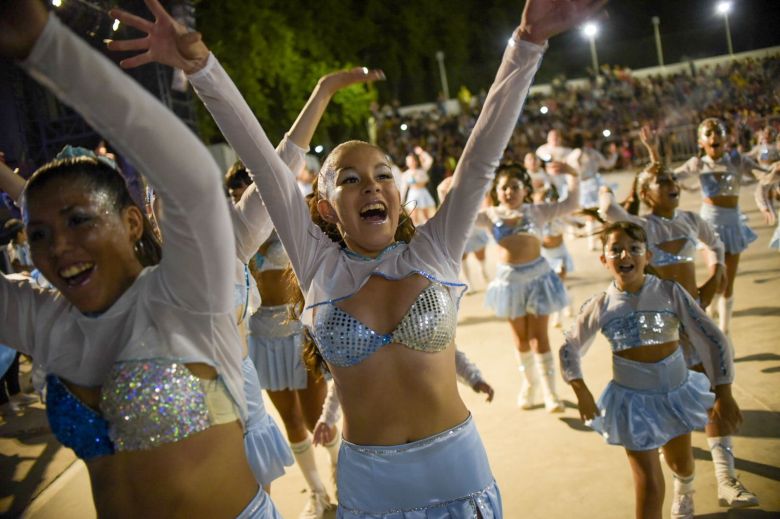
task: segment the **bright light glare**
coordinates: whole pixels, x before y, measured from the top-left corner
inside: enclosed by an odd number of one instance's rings
[[[508,40],[508,46],[513,47],[515,46],[515,41],[513,37],[510,37]]]
[[[540,112],[543,114],[547,114],[549,110],[548,107],[543,105],[543,106],[540,107]]]
[[[60,0],[51,0],[52,5],[55,7],[59,7],[62,5],[62,1]]]
[[[594,38],[598,34],[599,28],[595,23],[589,22],[584,25],[582,29],[582,34],[588,38]]]
[[[403,131],[409,130],[408,129],[408,125],[405,123],[404,123],[400,125],[400,129]]]
[[[314,149],[315,153],[319,153],[318,154],[322,152],[324,148],[322,145],[316,145]]]
[[[717,12],[720,14],[724,15],[730,12],[731,8],[731,2],[725,1],[721,2],[719,2],[716,7]]]
[[[112,27],[113,31],[117,31],[119,29],[120,25],[120,21],[117,19],[115,19]]]
[[[609,129],[605,129],[604,131],[603,129],[602,135],[606,138],[610,137],[612,133]]]

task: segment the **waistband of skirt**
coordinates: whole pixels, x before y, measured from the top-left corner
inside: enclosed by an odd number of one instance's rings
[[[702,203],[700,211],[700,216],[706,220],[709,218],[717,220],[713,223],[720,224],[737,224],[741,223],[741,218],[742,214],[739,206],[733,208],[717,206],[712,204]]]
[[[613,381],[621,386],[640,391],[657,392],[667,392],[680,386],[687,380],[688,372],[682,350],[678,347],[673,353],[660,361],[653,363],[637,362],[613,354]]]
[[[395,445],[362,445],[352,443],[342,438],[342,445],[346,448],[365,454],[381,456],[389,456],[395,454],[404,454],[422,450],[431,445],[444,441],[448,441],[476,431],[472,416],[469,412],[469,416],[462,422],[451,428],[422,439],[403,444]]]
[[[512,264],[504,263],[499,263],[497,266],[498,271],[511,271],[515,273],[521,273],[525,275],[539,275],[551,270],[548,262],[542,255],[537,258],[525,263]]]

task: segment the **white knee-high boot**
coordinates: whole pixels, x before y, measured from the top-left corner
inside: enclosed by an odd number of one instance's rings
[[[517,404],[521,409],[531,409],[535,404],[534,399],[538,383],[538,378],[534,363],[534,354],[530,352],[519,352],[517,356],[519,363],[518,369],[521,376],[521,388],[518,395]]]
[[[724,334],[730,337],[730,323],[733,311],[734,299],[733,295],[730,297],[723,296],[718,302],[719,321],[719,325]]]
[[[541,380],[541,384],[544,395],[545,407],[548,412],[563,412],[564,408],[555,390],[555,364],[553,356],[551,352],[535,355],[536,367],[539,373]]]

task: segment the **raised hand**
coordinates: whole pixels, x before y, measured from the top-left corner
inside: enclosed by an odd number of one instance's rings
[[[0,57],[22,60],[28,56],[46,24],[48,19],[48,13],[40,1],[36,0],[3,0],[0,4]]]
[[[115,51],[145,51],[130,58],[121,61],[119,65],[125,68],[133,68],[149,63],[155,62],[181,69],[189,75],[203,68],[207,62],[209,51],[198,32],[191,32],[184,26],[176,21],[162,6],[158,0],[145,0],[145,3],[155,18],[153,22],[119,9],[112,9],[108,14],[123,23],[145,33],[145,37],[128,40],[116,40],[109,42],[108,49]]]
[[[350,70],[339,71],[327,74],[319,79],[318,86],[326,93],[332,95],[339,90],[355,84],[364,83],[385,79],[385,75],[383,71],[378,69],[369,69],[365,67],[356,67]]]
[[[527,0],[517,33],[520,38],[534,43],[541,44],[551,37],[566,31],[575,26],[596,15],[608,1],[606,0]]]

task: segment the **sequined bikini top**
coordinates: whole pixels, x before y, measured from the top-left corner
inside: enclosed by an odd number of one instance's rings
[[[508,223],[505,219],[498,217],[493,220],[491,231],[494,238],[497,242],[506,237],[519,234],[530,234],[539,237],[541,233],[532,214],[524,205],[520,210],[516,211],[515,210],[517,221],[513,223]]]
[[[672,312],[660,311],[635,311],[615,318],[604,324],[601,330],[609,342],[614,353],[638,347],[662,344],[679,340],[679,330],[680,324],[676,315]]]
[[[285,270],[289,263],[289,258],[281,242],[275,232],[274,232],[269,239],[270,242],[264,253],[256,252],[255,259],[257,270],[261,272],[272,270]]]
[[[697,242],[689,236],[680,236],[682,237],[669,239],[667,242],[672,242],[680,240],[685,240],[678,252],[672,253],[664,250],[659,247],[659,243],[650,244],[650,249],[652,253],[651,265],[657,267],[662,267],[677,264],[694,262]]]
[[[740,191],[741,173],[737,165],[733,163],[730,155],[724,155],[721,159],[716,162],[711,162],[707,158],[704,165],[712,170],[699,173],[699,179],[702,191],[702,195],[707,198],[711,198],[717,196],[738,196]]]
[[[87,460],[121,451],[147,450],[164,444],[179,441],[215,425],[238,420],[238,411],[221,379],[207,380],[193,375],[185,365],[166,359],[150,360],[117,362],[112,369],[107,382],[102,388],[98,412],[89,407],[75,396],[56,375],[47,374],[46,408],[51,430],[62,444],[74,450],[78,457]]]
[[[395,329],[386,335],[378,333],[332,303],[323,305],[316,313],[314,325],[314,338],[323,357],[329,363],[343,368],[356,365],[369,357],[383,346],[388,344],[397,343],[418,351],[434,353],[444,350],[454,340],[457,317],[457,308],[449,293],[448,289],[437,283],[430,283],[419,295]]]

